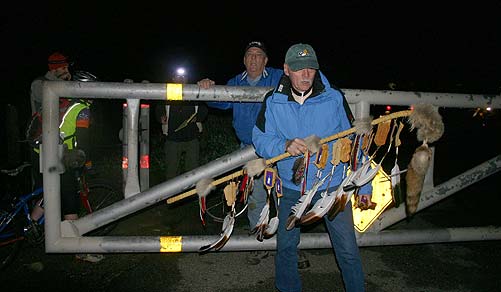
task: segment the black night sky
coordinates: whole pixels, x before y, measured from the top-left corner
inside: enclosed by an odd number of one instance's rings
[[[3,9],[0,21],[2,46],[1,78],[3,94],[2,103],[13,103],[23,108],[28,105],[29,85],[34,78],[45,73],[47,56],[56,50],[66,53],[74,61],[74,68],[92,72],[104,81],[122,82],[127,77],[135,81],[166,82],[170,73],[177,66],[187,66],[191,83],[208,76],[223,85],[229,78],[244,70],[242,62],[243,50],[248,41],[263,40],[269,49],[269,66],[281,67],[287,48],[297,42],[310,43],[317,52],[322,70],[332,82],[341,88],[374,89],[388,89],[388,82],[395,82],[398,90],[448,92],[459,92],[499,94],[501,70],[501,22],[499,15],[501,4],[457,4],[446,6],[406,3],[395,5],[375,3],[363,4],[345,1],[350,4],[330,3],[290,3],[267,7],[263,4],[235,1],[231,3],[165,4],[140,1],[112,3],[102,1],[98,4],[89,2],[58,3],[49,0],[49,4],[10,3],[11,8]]]

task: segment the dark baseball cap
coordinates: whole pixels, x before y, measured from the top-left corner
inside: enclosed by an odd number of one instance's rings
[[[259,41],[251,41],[246,47],[244,53],[246,53],[250,48],[255,47],[261,49],[267,56],[267,51],[265,46],[263,42]]]
[[[319,66],[316,54],[313,48],[308,44],[297,43],[299,44],[292,45],[287,51],[285,59],[285,63],[289,66],[291,70],[296,71],[307,68],[315,69],[319,69]]]

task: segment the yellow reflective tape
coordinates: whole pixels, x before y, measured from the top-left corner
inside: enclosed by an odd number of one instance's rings
[[[160,252],[181,252],[182,250],[182,236],[161,236],[160,239]]]
[[[183,98],[183,84],[169,83],[167,83],[166,86],[166,99],[169,100],[182,100]]]

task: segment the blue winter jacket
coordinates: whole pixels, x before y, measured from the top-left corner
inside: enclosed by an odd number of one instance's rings
[[[229,109],[233,109],[233,127],[240,142],[246,145],[252,145],[252,129],[255,123],[261,107],[261,102],[207,102],[208,106],[215,108],[226,110]],[[283,74],[283,70],[267,67],[266,67],[261,78],[255,86],[270,87],[275,87],[279,83],[280,79]],[[250,86],[247,80],[247,72],[245,71],[237,75],[227,82],[227,86]]]
[[[324,138],[351,128],[343,102],[344,98],[342,92],[331,87],[327,79],[321,72],[317,71],[314,82],[312,94],[308,97],[302,105],[295,101],[291,94],[291,86],[289,77],[284,75],[275,91],[267,94],[253,131],[253,141],[257,154],[266,159],[274,157],[284,153],[286,148],[286,141],[296,138],[305,138],[312,135]],[[284,188],[300,191],[302,185],[295,185],[292,180],[293,173],[292,169],[295,161],[299,156],[285,158],[277,162],[278,172]],[[312,155],[308,169],[306,190],[311,188],[318,169],[314,163],[316,155]],[[329,188],[340,185],[346,165],[341,162],[337,165]],[[329,142],[329,155],[326,166],[322,173],[322,177],[328,175],[332,168],[332,146],[336,140]],[[373,189],[370,182],[360,189],[359,194],[371,194]],[[322,190],[328,187],[326,183],[318,189]]]

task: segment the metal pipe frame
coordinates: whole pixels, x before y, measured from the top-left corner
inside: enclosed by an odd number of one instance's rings
[[[164,100],[176,99],[180,96],[172,96],[167,89],[168,84],[142,83],[46,81],[40,83],[43,96],[43,132],[44,142],[42,154],[42,162],[46,216],[45,229],[45,244],[46,252],[54,253],[77,252],[197,252],[199,247],[215,240],[218,236],[165,236],[139,237],[135,236],[113,237],[87,237],[82,235],[92,230],[168,198],[192,187],[202,178],[218,176],[232,169],[240,167],[257,156],[251,146],[229,154],[187,173],[142,192],[134,190],[126,192],[126,198],[108,207],[74,221],[61,221],[60,179],[59,175],[63,170],[58,152],[59,130],[59,97],[137,100],[141,99]],[[343,90],[350,105],[358,103],[356,117],[367,116],[368,104],[384,104],[409,105],[415,103],[430,103],[440,106],[472,108],[481,107],[501,108],[501,99],[499,95],[480,95],[462,94],[361,90],[348,90]],[[449,229],[433,231],[383,231],[357,234],[359,245],[384,244],[411,244],[426,242],[460,240],[501,239],[498,227],[489,227],[474,229]],[[208,90],[201,89],[196,85],[183,85],[181,100],[259,102],[271,88],[263,87],[250,87],[216,86]],[[276,240],[272,239],[260,243],[252,237],[234,235],[222,250],[241,250],[274,249]],[[303,234],[300,247],[305,248],[319,248],[330,247],[330,242],[326,234]],[[137,165],[137,155],[132,156],[133,152],[137,153],[137,137],[134,150],[128,147],[129,165]],[[132,128],[137,127],[138,120],[129,116]],[[129,146],[134,143],[129,132],[127,136]],[[499,157],[494,164],[499,171]],[[131,172],[129,167],[128,180]],[[479,234],[472,232],[478,230]]]

